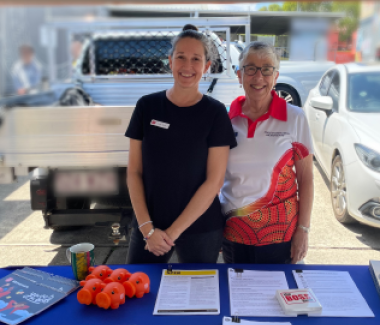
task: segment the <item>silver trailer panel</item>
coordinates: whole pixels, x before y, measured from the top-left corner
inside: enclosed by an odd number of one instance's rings
[[[0,152],[4,159],[4,164],[9,167],[64,167],[127,166],[129,147],[129,142],[124,136],[135,106],[116,106],[106,107],[96,106],[94,107],[61,107],[17,108],[7,111],[3,116],[3,125],[0,130]]]

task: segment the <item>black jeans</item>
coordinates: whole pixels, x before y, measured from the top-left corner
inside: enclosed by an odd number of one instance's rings
[[[163,263],[168,263],[175,249],[180,263],[216,263],[223,239],[223,229],[219,229],[214,231],[196,234],[183,234],[176,240],[175,245],[169,252],[162,256],[156,256],[152,253],[144,249],[146,244],[140,231],[136,228],[132,228],[128,255],[127,260],[127,264]]]
[[[254,246],[237,243],[232,242],[224,238],[223,243],[223,256],[225,263],[260,264],[290,264],[291,260],[291,241],[277,244],[273,244],[261,246]]]

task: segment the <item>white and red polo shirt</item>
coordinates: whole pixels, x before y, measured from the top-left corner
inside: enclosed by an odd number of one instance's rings
[[[236,138],[238,146],[230,151],[225,181],[220,194],[220,199],[227,221],[224,235],[228,240],[242,244],[259,246],[290,241],[297,227],[298,215],[298,206],[296,172],[294,166],[296,160],[300,160],[313,153],[312,141],[308,124],[304,113],[302,109],[289,104],[272,91],[273,100],[270,105],[268,112],[253,122],[242,113],[242,105],[245,100],[245,96],[240,96],[232,102],[229,114]]]

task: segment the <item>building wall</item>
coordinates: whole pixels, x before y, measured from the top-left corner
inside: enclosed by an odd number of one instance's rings
[[[372,6],[370,11],[365,11],[364,15],[362,14],[363,19],[361,20],[357,34],[356,50],[357,54],[355,59],[360,62],[376,62],[380,61],[380,3],[374,2]],[[362,5],[362,11],[365,6],[364,2]]]

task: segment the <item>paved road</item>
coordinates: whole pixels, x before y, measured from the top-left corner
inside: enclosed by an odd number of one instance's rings
[[[80,242],[93,242],[96,246],[96,263],[119,264],[124,264],[127,251],[127,241],[121,242],[119,246],[114,246],[112,242],[107,238],[109,230],[102,228],[92,228],[84,227],[55,231],[43,228],[44,224],[41,213],[30,209],[29,196],[29,177],[22,177],[17,183],[9,185],[0,185],[0,267],[11,265],[60,265],[67,264],[65,250],[70,246]],[[309,253],[304,262],[308,264],[358,264],[367,265],[369,259],[380,259],[380,230],[359,224],[345,227],[335,220],[331,206],[327,182],[321,175],[317,164],[314,169],[315,177],[315,198],[312,218]]]

